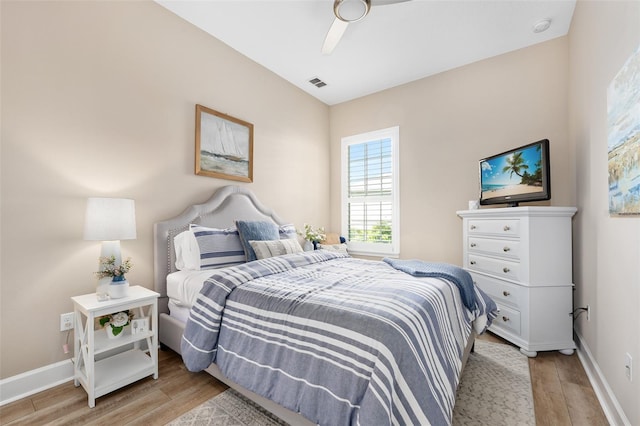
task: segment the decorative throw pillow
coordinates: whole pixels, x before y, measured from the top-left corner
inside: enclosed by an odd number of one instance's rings
[[[296,239],[283,239],[279,240],[251,241],[248,241],[256,254],[257,259],[261,259],[288,254],[303,252],[302,248]]]
[[[321,244],[326,245],[332,245],[341,243],[339,234],[335,233],[326,233],[325,238],[321,243]]]
[[[245,262],[245,256],[243,247],[241,243],[238,231],[234,228],[226,229],[209,228],[193,224],[189,226],[197,242],[200,256],[200,269],[209,269],[226,267],[241,264]]]
[[[295,226],[292,224],[286,224],[279,227],[279,238],[282,239],[297,239],[297,232]]]
[[[249,241],[279,240],[279,230],[277,225],[271,222],[257,221],[236,221],[236,225],[239,233],[241,245],[244,250],[245,256],[247,262],[252,261],[257,259],[254,249],[250,245]]]
[[[341,253],[348,254],[347,249],[347,245],[348,244],[345,243],[341,244],[318,244],[318,249],[322,249]]]

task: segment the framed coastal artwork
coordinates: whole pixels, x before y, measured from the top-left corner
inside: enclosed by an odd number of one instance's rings
[[[200,105],[196,105],[195,169],[195,174],[205,176],[247,182],[253,182],[253,124],[230,116]]]
[[[607,137],[608,153],[608,165],[609,211],[611,215],[640,215],[640,45],[627,60],[612,80],[607,91],[607,109],[608,131]]]

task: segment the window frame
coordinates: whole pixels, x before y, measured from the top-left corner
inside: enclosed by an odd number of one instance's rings
[[[341,233],[346,237],[350,253],[359,255],[399,257],[400,251],[400,222],[399,169],[399,125],[369,132],[343,137],[341,141]],[[349,197],[349,166],[348,162],[349,146],[367,143],[382,139],[391,139],[391,160],[392,192],[390,196]],[[363,201],[387,200],[392,202],[391,215],[391,244],[353,241],[349,241],[349,203],[356,200]]]

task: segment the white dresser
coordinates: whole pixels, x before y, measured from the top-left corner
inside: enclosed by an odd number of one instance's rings
[[[496,301],[500,312],[490,328],[492,332],[519,346],[522,353],[530,357],[536,357],[537,351],[558,350],[567,355],[571,355],[576,347],[573,340],[572,265],[572,217],[578,209],[571,207],[512,207],[457,211],[458,215],[463,218],[463,267],[470,272],[478,286]]]

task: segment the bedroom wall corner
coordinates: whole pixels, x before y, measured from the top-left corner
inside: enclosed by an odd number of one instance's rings
[[[238,182],[194,175],[195,104],[201,104],[254,124],[254,183],[246,183],[264,204],[300,228],[305,221],[319,226],[329,223],[329,185],[328,106],[153,2],[55,2],[0,1],[1,37],[1,207],[0,378],[4,379],[70,358],[61,351],[67,335],[59,331],[59,315],[72,310],[71,296],[94,292],[100,242],[83,241],[82,234],[86,197],[132,197],[136,202],[138,239],[121,242],[124,257],[131,256],[134,264],[128,281],[150,288],[153,284],[153,223],[177,215],[188,205],[208,200],[217,188]]]
[[[640,383],[638,369],[634,368],[632,382],[626,377],[624,365],[625,353],[631,354],[636,364],[640,356],[640,270],[637,263],[640,258],[640,216],[617,217],[608,215],[608,153],[607,90],[612,80],[626,61],[640,46],[640,3],[636,1],[598,2],[578,0],[569,34],[569,127],[572,150],[575,154],[576,194],[578,211],[574,226],[574,279],[576,286],[573,306],[580,307],[589,305],[591,309],[590,321],[583,314],[575,321],[575,328],[590,363],[597,379],[593,387],[607,393],[600,400],[612,424],[640,424]]]

